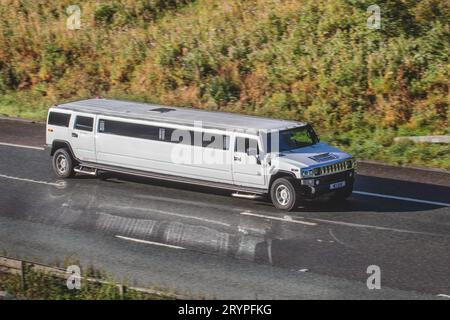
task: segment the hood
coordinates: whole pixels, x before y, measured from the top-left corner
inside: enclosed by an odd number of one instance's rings
[[[273,156],[279,161],[282,162],[287,162],[293,165],[298,166],[302,168],[314,166],[320,166],[324,165],[341,160],[347,159],[352,157],[351,155],[342,151],[337,148],[322,142],[311,146],[295,149],[294,150],[281,152]]]

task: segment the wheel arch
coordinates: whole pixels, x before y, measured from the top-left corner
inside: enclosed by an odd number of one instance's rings
[[[62,140],[54,140],[52,144],[50,155],[51,156],[53,156],[58,149],[64,148],[68,149],[69,152],[73,159],[76,160],[73,150],[69,142]]]
[[[295,173],[283,170],[280,170],[275,173],[275,174],[270,177],[269,186],[268,185],[269,194],[273,183],[275,181],[279,178],[286,177],[290,177],[296,179]]]

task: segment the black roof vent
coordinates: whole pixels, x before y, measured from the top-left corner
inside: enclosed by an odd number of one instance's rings
[[[154,109],[150,109],[149,111],[162,113],[166,113],[171,111],[175,111],[175,109],[167,108],[156,108]]]
[[[317,162],[322,162],[337,159],[337,156],[333,155],[329,153],[324,153],[315,156],[309,157],[311,159]]]

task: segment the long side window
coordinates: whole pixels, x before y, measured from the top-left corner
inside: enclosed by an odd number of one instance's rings
[[[189,145],[193,145],[197,143],[194,140],[194,132],[190,130],[186,130],[169,128],[146,125],[124,122],[102,119],[99,120],[98,131],[101,133],[113,134],[123,136],[168,142],[173,143],[179,143]],[[211,148],[223,150],[229,150],[230,140],[229,136],[225,135],[201,133],[201,146],[207,148]]]
[[[106,133],[111,134],[136,138],[155,140],[158,140],[159,136],[159,128],[157,127],[139,124],[124,122],[110,120],[100,119],[98,131],[102,133]]]
[[[176,143],[180,143],[190,145],[199,145],[205,148],[212,148],[222,150],[229,150],[230,140],[229,136],[225,135],[217,134],[201,133],[201,140],[200,144],[196,141],[195,142],[196,137],[194,132],[189,130],[185,130],[169,128],[159,128],[159,140],[167,142]]]
[[[203,133],[202,136],[202,146],[206,148],[211,148],[221,150],[229,150],[229,146],[230,140],[229,136],[225,135],[217,134]]]
[[[50,112],[48,122],[49,126],[50,125],[65,127],[69,127],[70,120],[71,116],[70,114],[55,112]]]
[[[193,143],[194,136],[192,131],[169,128],[161,128],[159,129],[160,135],[160,140],[162,141],[174,143],[181,143],[187,145],[192,145]]]

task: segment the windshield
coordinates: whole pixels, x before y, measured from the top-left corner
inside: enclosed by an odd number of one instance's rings
[[[276,137],[277,133],[271,133],[267,135],[268,141],[268,152],[278,152],[288,151],[299,148],[310,146],[315,144],[319,142],[319,139],[310,125],[309,125],[281,131],[278,134],[279,137],[278,142],[278,146],[275,145],[276,141]]]

